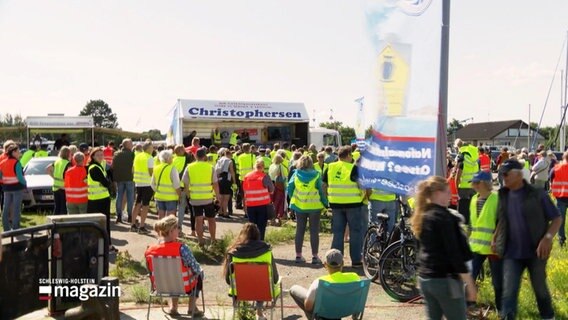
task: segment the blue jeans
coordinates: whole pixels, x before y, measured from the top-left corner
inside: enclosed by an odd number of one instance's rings
[[[3,212],[2,219],[4,233],[6,231],[15,230],[20,228],[21,206],[22,204],[23,190],[16,191],[4,191]],[[10,213],[12,214],[12,218],[10,220]]]
[[[522,275],[525,269],[528,269],[531,283],[536,299],[540,315],[542,319],[550,319],[554,318],[554,313],[552,305],[551,296],[546,283],[546,266],[547,260],[542,260],[536,257],[529,259],[505,259],[503,267],[504,271],[504,279],[503,302],[501,319],[510,320],[515,319],[518,305],[518,298]]]
[[[428,317],[429,320],[441,320],[444,315],[446,319],[457,320],[466,320],[466,305],[464,287],[463,282],[459,280],[451,278],[426,278],[418,277],[419,286],[425,301]]]
[[[491,272],[491,276],[492,284],[494,290],[495,296],[495,305],[499,313],[501,313],[502,304],[503,282],[503,260],[501,259],[488,258],[488,256],[474,253],[472,264],[472,276],[474,280],[477,278],[482,268],[483,263],[487,259],[489,259],[489,264]]]
[[[388,201],[370,200],[369,206],[370,216],[370,222],[377,223],[379,222],[377,216],[378,213],[383,213],[388,214],[389,218],[387,222],[387,228],[389,235],[393,231],[396,220],[397,214],[397,210],[396,201]]]
[[[133,181],[125,181],[121,182],[117,182],[117,189],[116,208],[117,218],[122,219],[122,209],[123,197],[126,192],[127,209],[128,219],[130,220],[132,216],[134,202],[135,196],[134,192],[135,190],[135,185]]]
[[[565,226],[566,211],[568,207],[568,203],[563,200],[558,199],[557,201],[557,205],[558,209],[559,210],[562,217],[562,221],[561,226],[558,233],[560,243],[564,243],[566,241]]]
[[[362,259],[362,246],[364,234],[362,228],[363,224],[362,220],[364,220],[362,207],[356,207],[352,208],[332,208],[332,230],[333,236],[331,248],[340,250],[343,254],[344,248],[344,239],[345,229],[348,224],[350,233],[350,238],[349,242],[350,248],[350,256],[353,263],[360,263]]]

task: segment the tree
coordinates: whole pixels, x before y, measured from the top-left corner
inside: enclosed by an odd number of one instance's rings
[[[449,136],[453,134],[458,130],[462,128],[463,128],[463,126],[462,122],[454,118],[452,118],[452,119],[448,124],[447,131],[447,135]]]
[[[112,128],[118,128],[117,116],[112,110],[107,103],[102,100],[90,100],[81,111],[79,115],[82,116],[93,116],[95,127]]]
[[[166,137],[166,135],[161,133],[161,131],[157,129],[151,129],[151,130],[143,132],[143,134],[147,134],[150,139],[155,141],[160,140],[164,140]]]
[[[320,127],[321,127],[329,129],[336,130],[340,133],[342,140],[342,145],[350,145],[352,140],[356,137],[354,128],[346,126],[343,125],[342,122],[338,121],[333,121],[335,122],[326,122],[320,123]]]

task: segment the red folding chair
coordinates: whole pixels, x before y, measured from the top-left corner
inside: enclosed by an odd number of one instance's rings
[[[231,287],[236,294],[233,297],[233,320],[238,315],[241,308],[248,308],[243,302],[253,302],[260,301],[265,302],[265,308],[270,308],[271,318],[273,320],[273,312],[276,306],[278,298],[280,298],[281,310],[281,319],[283,319],[283,295],[281,277],[275,285],[273,282],[271,272],[271,265],[267,263],[231,263],[230,267],[234,275],[231,279]]]

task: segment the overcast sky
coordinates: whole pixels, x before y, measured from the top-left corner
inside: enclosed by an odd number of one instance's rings
[[[19,113],[24,116],[58,113],[76,115],[89,99],[104,99],[117,114],[120,126],[125,129],[139,131],[156,128],[166,131],[169,123],[167,114],[178,98],[195,99],[304,102],[310,114],[315,110],[319,121],[327,121],[332,107],[335,119],[355,125],[354,99],[362,95],[371,82],[369,58],[372,54],[365,29],[363,9],[359,1],[337,0],[144,1],[138,0],[104,1],[10,1],[0,0],[0,113]],[[568,30],[568,0],[531,1],[493,0],[464,1],[452,1],[450,58],[449,118],[464,119],[473,117],[475,122],[528,118],[528,105],[532,104],[532,122],[540,116],[555,66]],[[560,85],[558,72],[544,119],[545,125],[559,122]],[[565,52],[559,69],[565,69]]]

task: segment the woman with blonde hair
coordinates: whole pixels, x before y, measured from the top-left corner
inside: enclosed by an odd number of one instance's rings
[[[196,298],[201,290],[203,278],[199,277],[190,282],[193,275],[200,274],[202,270],[199,264],[196,260],[188,246],[178,240],[179,231],[177,218],[173,215],[169,215],[155,223],[154,228],[160,237],[159,243],[149,246],[145,253],[146,260],[149,271],[153,272],[152,260],[149,256],[168,256],[181,257],[182,265],[182,272],[188,272],[187,279],[185,284],[186,293],[191,294],[193,290],[197,290]],[[179,316],[178,310],[178,298],[171,298],[169,315],[174,316]],[[194,310],[194,316],[199,317],[203,316],[203,311],[198,310],[195,305],[197,299],[190,297],[189,304],[189,310]],[[153,287],[155,287],[154,279],[151,278]]]
[[[278,284],[279,276],[275,262],[272,253],[270,245],[261,240],[261,234],[256,224],[248,222],[244,225],[239,234],[231,246],[227,250],[223,266],[223,273],[226,283],[230,285],[231,277],[233,277],[233,271],[230,267],[230,263],[266,263],[270,265],[270,273],[274,284]],[[256,306],[257,310],[257,319],[266,319],[263,312],[263,303],[259,301]],[[233,296],[237,293],[230,288],[229,295]],[[280,290],[280,286],[275,286],[276,291]],[[277,294],[280,292],[274,292]]]
[[[460,226],[461,218],[458,213],[453,213],[447,208],[451,198],[451,193],[446,179],[439,176],[432,176],[418,184],[415,199],[415,206],[414,213],[411,219],[412,230],[418,241],[418,277],[419,285],[425,300],[429,319],[442,319],[442,316],[454,320],[466,319],[466,301],[475,303],[477,296],[476,285],[465,263],[473,258],[465,235]],[[466,286],[466,294],[464,295],[464,282]]]
[[[313,162],[310,155],[304,155],[295,163],[296,169],[289,181],[287,191],[291,198],[291,208],[296,214],[297,227],[296,229],[295,244],[296,254],[295,263],[301,263],[305,262],[302,253],[303,242],[306,228],[309,219],[310,235],[310,241],[312,252],[311,264],[320,264],[321,262],[318,256],[319,244],[320,215],[322,210],[329,206],[327,198],[323,190],[323,186],[321,174],[314,169]]]

